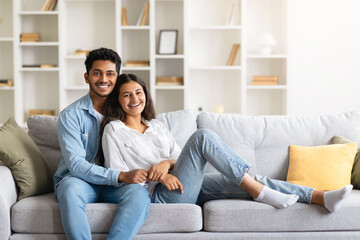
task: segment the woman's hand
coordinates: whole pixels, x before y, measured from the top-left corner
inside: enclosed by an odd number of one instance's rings
[[[172,190],[180,189],[181,194],[183,194],[183,187],[181,183],[178,179],[178,178],[173,175],[167,173],[161,182],[169,191],[174,191]]]
[[[148,174],[145,170],[141,169],[137,169],[127,172],[121,172],[118,178],[119,183],[120,182],[123,182],[128,184],[135,183],[142,183],[146,181]]]
[[[147,170],[148,174],[148,179],[154,181],[161,182],[164,178],[167,173],[172,166],[172,164],[171,160],[164,160],[158,164],[151,167]]]

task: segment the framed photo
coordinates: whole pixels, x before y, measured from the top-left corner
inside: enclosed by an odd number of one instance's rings
[[[176,54],[177,44],[177,37],[178,31],[176,30],[160,30],[159,37],[159,41],[158,54]]]

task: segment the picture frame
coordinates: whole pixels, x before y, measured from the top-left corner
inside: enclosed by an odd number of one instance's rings
[[[177,50],[177,40],[178,30],[168,29],[164,30],[160,30],[159,35],[159,41],[158,50],[158,54],[165,54],[163,55],[170,54],[176,54]]]

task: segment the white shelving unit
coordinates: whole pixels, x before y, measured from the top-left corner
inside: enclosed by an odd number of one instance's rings
[[[13,29],[12,0],[0,0],[0,58],[0,79],[7,80],[14,80],[13,69],[13,64],[14,60],[13,55]],[[7,120],[9,116],[13,116],[15,107],[15,87],[0,87],[0,107],[2,114],[0,114],[0,126]]]
[[[14,87],[0,87],[0,106],[2,110],[0,117],[0,124],[6,121],[10,116],[14,115],[18,123],[25,125],[29,109],[46,109],[55,110],[55,114],[88,92],[88,85],[84,82],[85,56],[74,55],[76,50],[89,50],[101,47],[115,49],[121,56],[123,63],[121,72],[137,74],[149,85],[158,113],[183,109],[201,110],[213,112],[220,104],[226,113],[251,114],[286,114],[288,108],[289,70],[289,58],[287,34],[287,0],[239,0],[234,12],[232,24],[227,24],[227,15],[235,0],[60,0],[55,11],[40,11],[45,0],[0,0],[0,68],[0,79],[14,79]],[[158,55],[159,31],[168,29],[176,29],[178,33],[176,55]],[[258,37],[265,32],[272,32],[278,44],[273,48],[273,55],[259,55]],[[251,81],[254,75],[275,75],[279,77],[279,84],[274,86],[252,86]],[[155,78],[169,76],[183,77],[184,83],[179,86],[158,86]],[[19,35],[27,32],[39,32],[42,39],[38,42],[20,42]],[[143,27],[137,25],[139,16],[146,2],[150,4],[148,19]],[[148,67],[127,67],[124,63],[129,60],[145,60],[151,62]],[[240,44],[234,64],[226,66],[233,44]],[[121,8],[126,8],[127,12],[128,26],[122,26]],[[22,67],[24,65],[38,65],[40,64],[56,64],[53,68]]]
[[[187,107],[195,111],[207,111],[214,112],[217,106],[222,106],[225,112],[239,113],[242,112],[242,95],[240,92],[242,88],[242,62],[243,34],[242,5],[240,0],[234,10],[233,21],[231,24],[227,24],[227,18],[228,12],[234,1],[232,0],[213,0],[210,2],[206,0],[195,0],[187,2],[186,12],[188,21],[186,42],[188,48],[187,56],[188,62],[187,70],[188,80],[191,86],[187,87]],[[241,47],[232,66],[226,66],[233,44],[241,44]]]

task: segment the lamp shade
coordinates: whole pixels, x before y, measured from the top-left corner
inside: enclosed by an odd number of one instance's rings
[[[259,44],[263,45],[272,46],[276,45],[277,43],[274,37],[271,32],[267,32],[263,34],[259,40]]]

